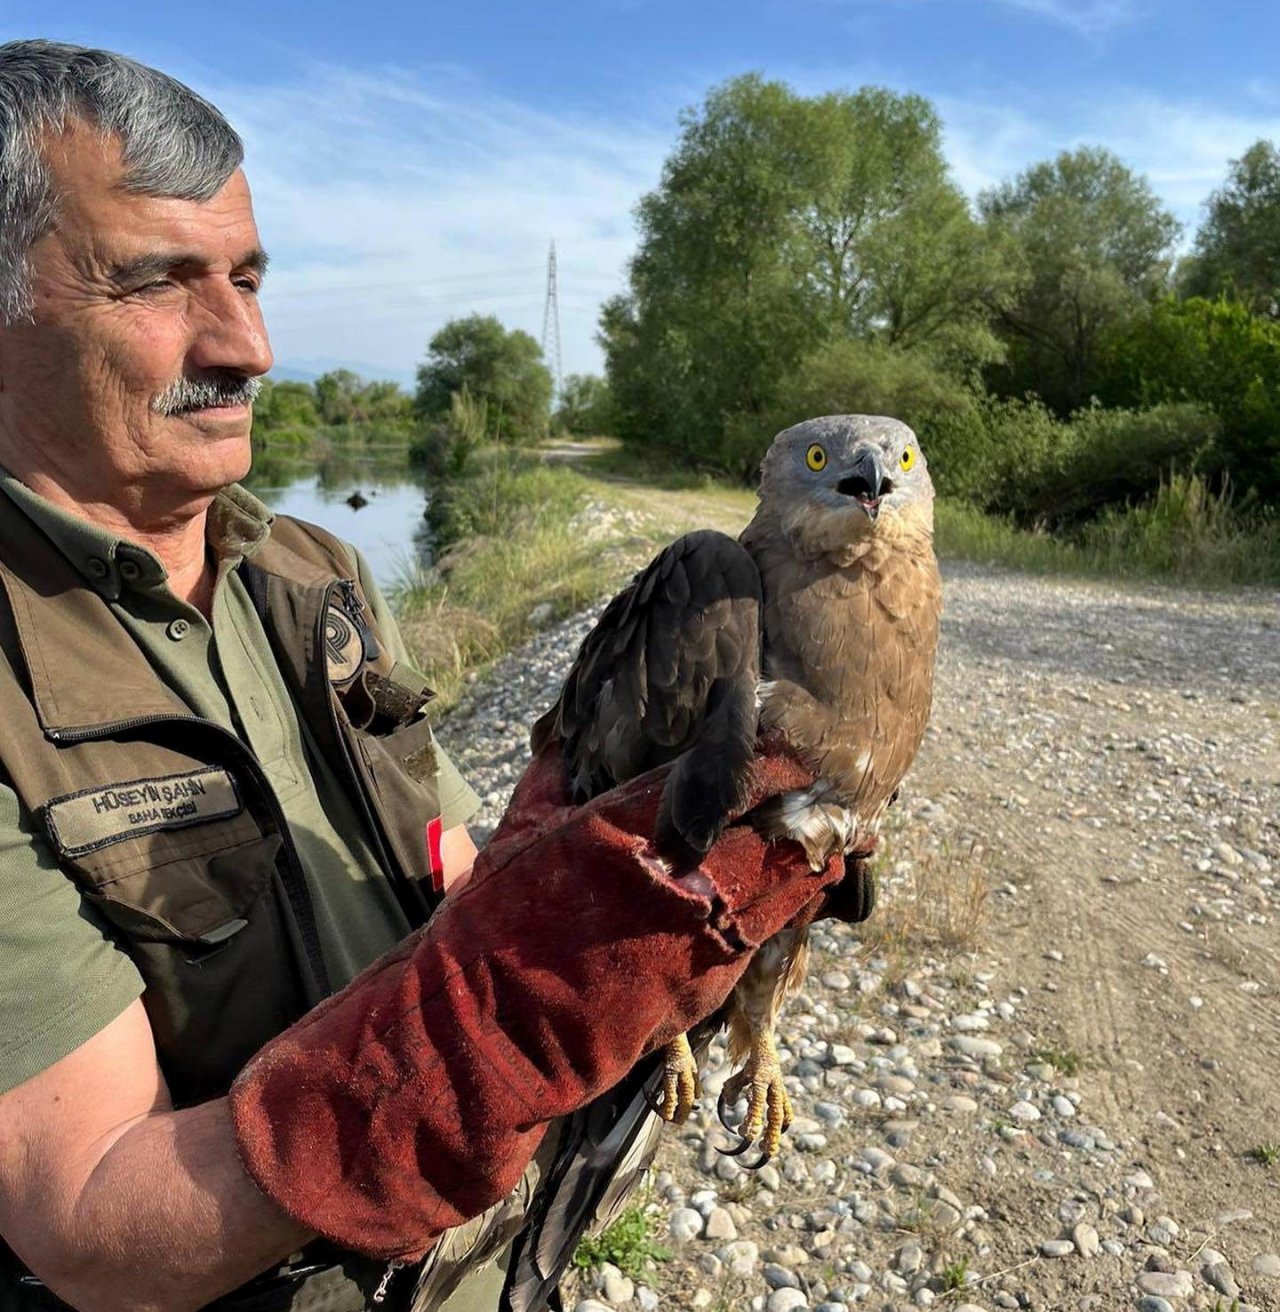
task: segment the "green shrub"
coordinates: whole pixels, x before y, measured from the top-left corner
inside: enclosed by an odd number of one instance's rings
[[[567,521],[585,501],[588,489],[580,476],[564,468],[551,468],[540,461],[503,448],[491,448],[485,461],[477,461],[465,477],[446,480],[433,489],[427,513],[439,548],[444,549],[469,537],[513,537],[519,532],[547,523]]]
[[[1221,428],[1217,419],[1204,408],[1186,404],[1164,404],[1142,411],[1089,407],[1065,422],[1056,421],[1039,402],[994,402],[987,406],[985,440],[988,456],[989,481],[985,496],[979,488],[969,489],[969,497],[988,510],[1012,515],[1019,524],[1075,525],[1111,509],[1141,502],[1153,497],[1170,475],[1195,472],[1210,452]]]
[[[1254,315],[1240,301],[1191,299],[1185,301],[1165,300],[1117,334],[1108,343],[1103,400],[1113,404],[1143,405],[1188,400],[1214,412],[1222,431],[1209,463],[1214,471],[1229,478],[1238,491],[1272,501],[1280,500],[1280,324]]]

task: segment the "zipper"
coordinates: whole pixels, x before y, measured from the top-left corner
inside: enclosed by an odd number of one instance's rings
[[[314,910],[300,859],[285,817],[264,772],[237,736],[216,723],[193,715],[157,714],[131,718],[97,726],[66,729],[45,729],[45,736],[53,742],[72,745],[96,740],[162,724],[197,726],[233,744],[246,773],[253,779],[280,836],[286,859],[283,880],[287,897],[297,921],[318,996],[308,1000],[313,1006],[332,992],[328,971],[321,954]]]
[[[386,1300],[391,1284],[397,1274],[406,1264],[403,1260],[395,1259],[387,1265],[380,1282],[373,1294],[371,1300],[374,1305],[381,1305]]]
[[[351,746],[339,723],[335,697],[330,689],[326,702],[330,733],[339,749],[360,814],[375,848],[375,853],[383,870],[387,872],[398,902],[410,925],[416,928],[426,923],[432,911],[419,886],[402,866],[378,818],[369,804],[366,789],[354,760]],[[371,649],[375,660],[380,652],[376,639],[364,620],[364,607],[356,593],[354,581],[340,578],[328,587],[321,622],[334,592],[341,592],[341,608],[352,620],[361,634],[367,657]],[[329,688],[326,670],[325,683]]]
[[[341,594],[341,608],[352,621],[361,639],[365,662],[376,661],[382,654],[376,638],[365,619],[365,608],[357,593],[355,581],[347,579],[339,579],[336,585]]]

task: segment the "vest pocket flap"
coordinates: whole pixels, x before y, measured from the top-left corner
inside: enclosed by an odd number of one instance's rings
[[[353,731],[350,736],[363,762],[366,774],[371,783],[383,832],[402,868],[414,879],[430,883],[432,876],[431,858],[426,835],[427,823],[439,816],[438,766],[433,735],[428,721],[422,718],[384,737]]]
[[[264,893],[272,878],[281,844],[279,835],[257,836],[252,842],[239,843],[215,853],[179,858],[101,882],[86,877],[82,868],[75,869],[76,881],[92,903],[132,939],[147,941],[184,941],[212,948],[234,937],[245,927],[255,901]]]

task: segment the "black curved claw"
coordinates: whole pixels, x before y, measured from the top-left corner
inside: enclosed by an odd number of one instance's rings
[[[717,1099],[716,1109],[718,1118],[722,1126],[730,1133],[737,1133],[736,1127],[729,1122],[726,1114],[729,1105],[726,1100],[728,1091],[723,1087]],[[738,1101],[735,1096],[734,1102]]]
[[[741,1163],[742,1169],[749,1171],[758,1171],[771,1161],[771,1154],[762,1151],[758,1161],[751,1163]]]
[[[722,1155],[729,1157],[737,1157],[741,1156],[754,1146],[754,1140],[742,1138],[738,1146],[731,1148],[721,1148],[717,1146],[716,1151]]]

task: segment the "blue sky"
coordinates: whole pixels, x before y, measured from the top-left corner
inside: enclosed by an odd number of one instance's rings
[[[624,286],[636,200],[659,179],[662,160],[677,138],[677,114],[727,77],[755,69],[808,93],[873,83],[929,96],[942,116],[953,177],[971,195],[1058,151],[1087,143],[1105,144],[1143,174],[1191,233],[1230,161],[1260,136],[1280,140],[1280,6],[1260,0],[886,0],[622,0],[540,5],[503,0],[402,3],[169,3],[0,0],[0,39],[38,35],[118,49],[177,75],[216,102],[243,133],[259,222],[274,263],[264,301],[279,364],[314,369],[339,363],[408,383],[432,333],[448,318],[478,310],[540,335],[548,241],[558,242],[564,371],[599,370],[594,324],[601,301]]]

